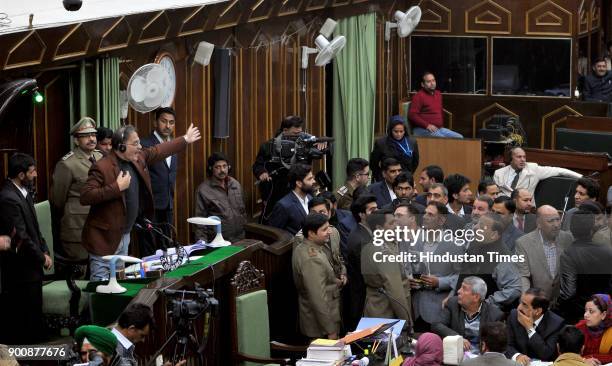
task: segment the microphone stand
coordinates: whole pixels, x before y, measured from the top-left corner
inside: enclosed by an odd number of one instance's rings
[[[158,228],[149,220],[145,218],[144,221],[147,226],[145,227],[137,223],[135,225],[137,228],[152,232],[171,243],[176,250],[177,260],[173,261],[171,255],[168,255],[167,251],[168,249],[165,244],[161,244],[161,249],[163,253],[160,259],[162,266],[165,271],[169,271],[175,269],[182,264],[182,260],[187,254],[185,250],[179,242],[166,235],[165,233]],[[187,255],[187,263],[189,263],[189,258]]]

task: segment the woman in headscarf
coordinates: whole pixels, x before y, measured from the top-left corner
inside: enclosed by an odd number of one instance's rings
[[[577,323],[576,327],[581,330],[585,337],[584,347],[582,354],[586,362],[594,366],[601,364],[606,364],[612,362],[612,302],[609,294],[595,294],[586,302],[585,307],[584,319]]]
[[[441,366],[443,359],[443,346],[442,339],[437,335],[433,333],[423,333],[418,339],[415,351],[415,356],[408,358],[403,362],[402,366]]]
[[[419,161],[419,155],[418,146],[416,140],[408,135],[406,124],[402,116],[398,115],[392,117],[387,127],[387,135],[378,139],[375,143],[374,147],[370,155],[370,168],[373,173],[373,177],[377,182],[382,180],[382,172],[380,164],[385,158],[394,158],[399,161],[404,171],[409,171],[412,175],[417,168]]]

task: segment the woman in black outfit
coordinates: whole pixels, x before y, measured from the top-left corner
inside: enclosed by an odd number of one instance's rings
[[[380,138],[375,142],[374,147],[370,155],[370,168],[373,173],[373,178],[377,181],[383,180],[380,164],[386,158],[394,158],[400,162],[403,170],[409,171],[412,175],[417,168],[419,161],[419,155],[417,142],[414,138],[407,135],[407,131],[406,124],[402,116],[396,115],[391,118],[387,128],[387,136]]]

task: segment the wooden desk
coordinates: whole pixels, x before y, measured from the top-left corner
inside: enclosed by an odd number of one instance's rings
[[[481,177],[482,161],[482,141],[479,139],[461,139],[428,137],[417,137],[419,149],[419,165],[415,173],[415,182],[418,181],[418,177],[421,171],[428,165],[437,165],[441,167],[446,175],[457,173],[463,174],[471,180],[470,187],[475,196],[477,192],[477,187]],[[418,187],[419,191],[422,187]]]
[[[602,117],[580,116],[568,116],[565,122],[564,126],[555,126],[558,127],[564,127],[572,129],[581,130],[597,131],[612,132],[612,118]]]
[[[537,163],[544,166],[552,166],[566,168],[575,171],[584,175],[590,175],[595,174],[594,179],[598,180],[601,187],[600,192],[600,202],[605,205],[606,201],[607,189],[612,183],[612,166],[605,153],[592,153],[574,152],[529,148],[524,148],[527,156],[527,161]]]

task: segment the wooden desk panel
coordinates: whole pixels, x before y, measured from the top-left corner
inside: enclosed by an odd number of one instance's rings
[[[471,180],[470,187],[475,196],[477,189],[478,183],[481,177],[482,157],[482,141],[479,139],[459,139],[428,137],[417,137],[419,149],[419,166],[416,171],[414,177],[416,184],[420,173],[427,165],[437,165],[442,168],[446,176],[450,174],[457,173],[463,174]],[[423,189],[417,185],[419,192]]]
[[[572,129],[582,130],[599,131],[608,132],[612,132],[612,118],[601,117],[583,116],[568,116],[564,127]]]

